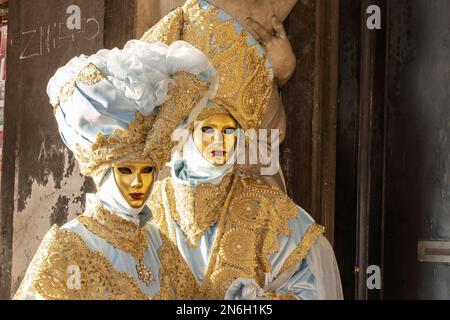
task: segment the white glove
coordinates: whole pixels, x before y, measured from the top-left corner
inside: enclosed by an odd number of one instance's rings
[[[239,278],[232,283],[226,293],[225,300],[266,300],[268,299],[264,291],[257,283],[254,279],[244,278]]]

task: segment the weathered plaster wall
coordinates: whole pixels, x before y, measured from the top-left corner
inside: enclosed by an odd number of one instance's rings
[[[74,218],[82,212],[85,200],[84,195],[85,188],[84,184],[84,180],[79,173],[78,167],[73,157],[67,149],[63,146],[51,146],[52,150],[60,155],[63,155],[63,161],[54,163],[63,168],[62,176],[52,170],[53,169],[46,170],[45,180],[41,180],[37,177],[31,175],[27,176],[23,183],[27,184],[26,192],[18,189],[15,190],[15,201],[17,205],[15,212],[14,219],[12,274],[12,292],[14,292],[20,284],[22,278],[41,241],[43,235],[49,230],[52,225],[56,224],[60,226],[70,219]],[[42,148],[44,149],[45,142],[42,142]],[[50,154],[46,155],[51,158]]]
[[[85,194],[93,186],[81,176],[73,156],[62,143],[46,92],[46,88],[48,81],[58,68],[76,55],[93,53],[103,47],[104,21],[104,0],[22,0],[11,2],[10,8],[10,23],[11,27],[8,62],[7,98],[5,120],[5,148],[10,151],[6,155],[2,185],[2,226],[12,234],[2,235],[2,246],[5,252],[9,252],[7,259],[2,259],[2,296],[6,296],[8,282],[12,294],[16,290],[28,265],[45,234],[53,224],[61,225],[83,211]],[[69,16],[66,12],[69,5],[78,5],[81,10],[81,30],[69,30],[65,22]],[[11,217],[9,225],[4,224],[6,217]],[[10,274],[5,272],[4,266],[9,267]]]

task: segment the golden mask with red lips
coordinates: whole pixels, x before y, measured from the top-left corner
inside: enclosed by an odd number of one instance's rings
[[[216,114],[196,123],[193,134],[194,143],[207,161],[214,166],[221,166],[226,164],[229,159],[233,156],[237,142],[237,135],[238,123],[232,116],[225,114]]]
[[[114,166],[113,169],[115,181],[121,193],[131,208],[139,208],[143,207],[149,196],[154,182],[155,174],[155,170],[149,162],[124,162]]]

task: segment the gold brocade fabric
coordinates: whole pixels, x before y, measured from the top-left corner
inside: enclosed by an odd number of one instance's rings
[[[223,299],[229,286],[238,278],[254,278],[260,286],[264,288],[265,273],[271,272],[272,267],[268,259],[269,255],[280,251],[278,237],[290,235],[289,220],[298,217],[296,204],[277,188],[268,186],[253,178],[237,174],[233,176],[233,181],[223,207],[220,211],[217,233],[205,278],[200,288],[199,299]],[[156,197],[152,207],[155,218],[153,222],[176,244],[176,239],[173,231],[166,222],[173,218],[172,211],[168,213],[164,208],[176,208],[176,199],[174,195],[161,189],[154,191]],[[299,246],[308,252],[313,243],[312,237],[306,237]],[[162,181],[162,185],[169,185],[171,178]]]
[[[267,109],[272,91],[273,78],[271,66],[265,53],[260,54],[261,48],[256,41],[249,41],[250,34],[243,30],[239,31],[233,18],[222,19],[219,15],[219,11],[215,6],[205,9],[201,8],[198,0],[188,0],[183,6],[175,9],[143,35],[142,40],[152,43],[159,41],[169,44],[177,40],[184,40],[195,46],[207,55],[219,75],[219,86],[214,103],[227,109],[236,119],[244,129],[254,129],[258,128]]]
[[[19,289],[13,299],[25,299],[29,290],[35,289],[44,299],[58,300],[145,300],[152,298],[142,291],[136,281],[129,273],[116,270],[108,259],[100,252],[89,249],[82,238],[76,233],[60,229],[55,225],[45,237],[30,265]],[[137,260],[142,258],[148,245],[146,231],[138,227],[134,224],[111,213],[101,206],[96,206],[95,210],[77,218],[89,231],[102,238],[115,247],[131,254]],[[161,235],[162,245],[159,250],[158,255],[161,265],[159,272],[160,291],[152,299],[192,299],[198,294],[198,286],[192,273],[175,246],[165,236]],[[80,287],[71,287],[70,272],[67,272],[71,266],[79,267]]]
[[[77,85],[92,85],[106,79],[102,74],[97,68],[96,66],[90,63],[80,71],[75,80],[66,83],[62,86],[58,97],[57,97],[53,107],[54,113],[58,106],[63,102],[72,96]]]
[[[73,232],[61,230],[55,225],[45,237],[30,265],[23,281],[14,299],[25,299],[27,291],[34,287],[44,299],[55,300],[145,300],[149,298],[139,287],[132,276],[125,272],[120,272],[116,270],[102,253],[90,250],[79,235]],[[79,268],[80,280],[80,286],[71,286],[69,277],[72,275],[67,271],[70,266],[75,266]]]
[[[161,300],[190,300],[198,298],[199,288],[196,280],[189,267],[179,252],[177,247],[164,235],[161,235],[163,245],[160,250],[159,255],[161,261],[161,265],[160,285],[161,289],[154,299]]]
[[[267,296],[270,300],[299,300],[299,299],[296,295],[291,292],[286,292],[288,293],[268,293],[266,294]]]
[[[120,217],[110,212],[101,205],[96,205],[94,212],[89,212],[76,218],[80,222],[91,232],[102,238],[110,244],[115,247],[131,254],[137,261],[141,260],[148,245],[145,229],[140,228],[135,224]]]
[[[224,204],[232,182],[232,174],[227,174],[219,184],[203,183],[193,188],[190,184],[175,180],[167,180],[165,192],[170,195],[169,198],[174,200],[171,204],[171,208],[170,215],[177,223],[188,239],[188,244],[192,247],[197,247],[200,240],[208,228],[217,223],[219,219],[220,211]],[[161,193],[162,184],[159,181],[154,188],[153,196],[150,201],[150,207],[156,207],[160,202],[158,197]]]
[[[94,211],[78,217],[77,218],[88,230],[102,238],[115,247],[129,253],[138,261],[142,259],[148,244],[145,229],[139,227],[135,224],[111,213],[101,205],[97,205]],[[159,252],[159,257],[161,261],[160,282],[161,289],[156,298],[161,300],[186,299],[191,299],[198,292],[198,287],[195,278],[174,244],[163,235],[160,236],[163,244]]]
[[[325,228],[323,226],[316,224],[312,224],[304,235],[302,240],[295,250],[291,253],[284,263],[279,273],[282,273],[298,265],[306,256],[308,252],[318,237],[325,232]]]

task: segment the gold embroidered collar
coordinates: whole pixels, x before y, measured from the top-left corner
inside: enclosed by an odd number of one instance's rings
[[[102,238],[115,247],[131,254],[138,261],[142,259],[148,244],[145,230],[132,222],[122,218],[108,210],[100,204],[96,204],[94,211],[89,211],[85,214],[78,217],[77,218],[88,230]]]
[[[143,263],[144,253],[148,245],[147,237],[145,229],[139,227],[134,223],[124,219],[111,212],[98,203],[93,212],[89,212],[85,215],[80,216],[76,219],[81,222],[88,230],[102,238],[110,244],[119,249],[131,254],[137,262],[136,269],[139,279],[149,286],[153,279],[153,275],[147,266]]]
[[[203,183],[199,184],[193,188],[190,184],[177,179],[167,179],[172,182],[167,184],[167,191],[169,202],[173,204],[176,210],[171,210],[171,216],[177,223],[188,239],[188,246],[197,247],[201,238],[208,229],[219,221],[220,214],[231,186],[233,174],[229,173],[223,177],[222,181],[218,184],[208,183]]]

